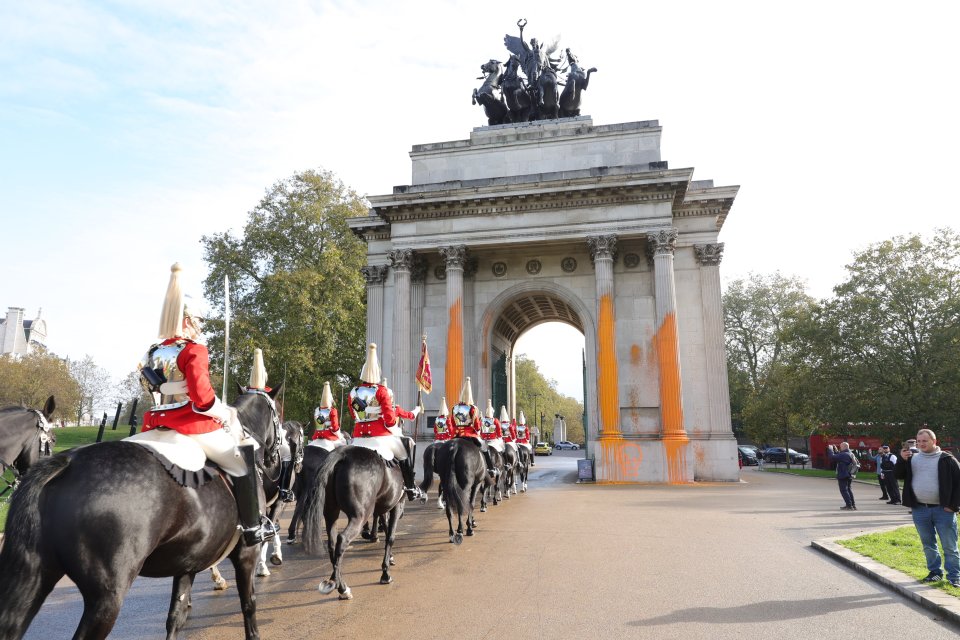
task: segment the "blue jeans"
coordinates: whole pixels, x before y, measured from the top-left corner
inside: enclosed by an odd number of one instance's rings
[[[944,550],[944,565],[947,579],[951,581],[960,580],[960,552],[958,552],[958,531],[956,513],[946,511],[940,506],[935,507],[915,506],[911,508],[914,523],[922,543],[928,569],[931,573],[942,574],[941,559],[937,543],[937,535]]]

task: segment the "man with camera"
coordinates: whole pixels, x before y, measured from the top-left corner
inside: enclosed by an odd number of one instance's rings
[[[833,445],[828,445],[827,454],[831,461],[836,463],[836,475],[838,482],[840,493],[846,505],[840,510],[857,510],[852,489],[852,482],[855,471],[851,473],[851,466],[855,466],[855,459],[846,441],[839,444],[839,453]]]
[[[929,574],[921,581],[931,583],[943,580],[945,568],[947,579],[953,587],[960,587],[960,552],[958,546],[957,512],[960,507],[960,464],[954,456],[937,446],[935,433],[929,429],[921,429],[917,434],[916,447],[911,447],[909,442],[901,452],[901,458],[896,465],[896,476],[905,479],[902,499],[904,505],[911,508],[913,520],[922,543]],[[937,543],[938,535],[943,549],[943,569]]]

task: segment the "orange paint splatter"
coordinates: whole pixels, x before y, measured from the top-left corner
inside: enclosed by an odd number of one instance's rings
[[[600,413],[600,431],[605,434],[619,433],[619,415],[618,388],[619,384],[615,344],[615,327],[613,301],[610,294],[605,294],[600,297],[598,324],[598,402]]]
[[[445,376],[445,392],[448,397],[458,399],[463,382],[464,371],[463,352],[462,301],[459,297],[449,308],[449,318],[446,351]]]
[[[640,347],[636,344],[632,344],[630,351],[630,362],[632,366],[636,367],[640,366],[641,362],[641,352]]]
[[[637,482],[639,478],[639,472],[643,459],[643,453],[641,447],[633,442],[626,441],[620,436],[604,437],[599,440],[599,461],[600,468],[597,476],[604,483]]]
[[[660,396],[664,451],[667,468],[667,480],[671,483],[684,483],[693,481],[687,474],[686,455],[689,443],[683,424],[682,393],[678,338],[675,312],[666,315],[654,338],[659,370]]]

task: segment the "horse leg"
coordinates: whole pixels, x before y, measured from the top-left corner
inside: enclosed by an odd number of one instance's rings
[[[352,593],[350,589],[343,580],[342,567],[342,561],[346,550],[359,533],[364,519],[354,517],[349,519],[347,525],[340,533],[337,537],[334,562],[334,578],[339,594],[339,599],[344,600],[352,599]]]
[[[84,600],[84,611],[74,636],[74,640],[103,640],[108,636],[116,621],[124,598],[136,575],[136,571],[132,570],[123,575],[121,571],[116,571],[119,567],[103,566],[88,566],[82,575],[72,576]],[[113,579],[103,579],[110,575]],[[111,570],[116,572],[111,575]]]
[[[259,547],[259,551],[256,569],[256,576],[261,577],[267,577],[271,575],[271,573],[266,563],[266,559],[269,549],[269,542],[263,542]]]
[[[467,506],[467,527],[466,536],[473,536],[473,533],[477,526],[473,513],[476,496],[480,489],[482,482],[486,481],[481,481],[481,483],[475,483],[474,484],[471,489],[470,499]],[[483,503],[483,498],[481,498],[481,502]],[[482,512],[485,509],[481,509]]]
[[[392,555],[392,549],[395,539],[395,534],[397,525],[403,510],[403,501],[400,501],[387,515],[387,527],[384,556],[382,564],[382,574],[380,580],[380,584],[390,584],[393,580],[389,572],[389,567],[396,564]]]
[[[167,640],[175,640],[179,630],[187,620],[191,603],[191,591],[196,573],[190,573],[174,577],[169,611],[166,623]]]
[[[335,580],[336,574],[335,555],[336,557],[334,542],[336,538],[335,533],[335,528],[336,522],[339,516],[339,511],[335,514],[325,514],[326,532],[328,557],[331,563],[334,567],[328,580],[321,582],[319,586],[319,590],[321,594],[327,594],[333,591],[337,584]]]
[[[238,593],[241,601],[241,611],[244,619],[245,635],[245,640],[259,640],[260,637],[256,617],[256,598],[254,588],[254,568],[259,556],[257,546],[249,546],[239,542],[229,556],[234,567]]]
[[[296,503],[288,530],[287,544],[294,544],[296,540],[297,527],[301,518],[302,506],[302,500],[298,499]]]
[[[46,568],[25,575],[11,571],[0,573],[0,603],[0,638],[21,638],[40,609],[44,601],[64,574],[63,568]],[[6,542],[12,547],[17,543]]]
[[[221,573],[216,565],[210,568],[211,575],[211,579],[214,583],[214,590],[223,590],[227,589],[228,585],[227,581],[223,577]]]
[[[269,511],[268,516],[275,529],[275,533],[279,534],[279,520],[287,503],[282,498],[278,497]],[[272,546],[273,552],[270,556],[270,563],[276,566],[282,565],[282,553],[279,535],[275,535],[268,545]],[[265,561],[268,544],[264,542],[261,557],[261,564],[266,573],[257,575],[271,575],[267,567]]]

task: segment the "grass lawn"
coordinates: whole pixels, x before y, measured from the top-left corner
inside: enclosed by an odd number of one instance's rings
[[[54,430],[57,442],[53,452],[57,453],[71,449],[78,446],[95,443],[99,427],[67,427]],[[129,435],[129,426],[119,425],[116,431],[112,431],[108,425],[104,432],[103,441],[111,441],[123,439]],[[7,493],[0,501],[0,532],[4,531],[8,507],[7,500],[11,494]],[[4,476],[12,480],[9,470]]]
[[[806,469],[798,467],[792,467],[788,469],[784,467],[771,468],[768,462],[764,470],[765,472],[786,473],[797,475],[816,477],[824,477],[835,478],[836,474],[834,470],[812,469]],[[879,481],[875,473],[871,472],[864,472],[857,477],[857,481],[879,485]]]
[[[850,549],[919,580],[925,577],[928,573],[920,540],[915,528],[911,526],[905,526],[889,532],[869,534],[846,540],[837,540],[838,544]],[[943,581],[932,585],[955,597],[960,598],[960,588],[953,587],[947,582]]]

